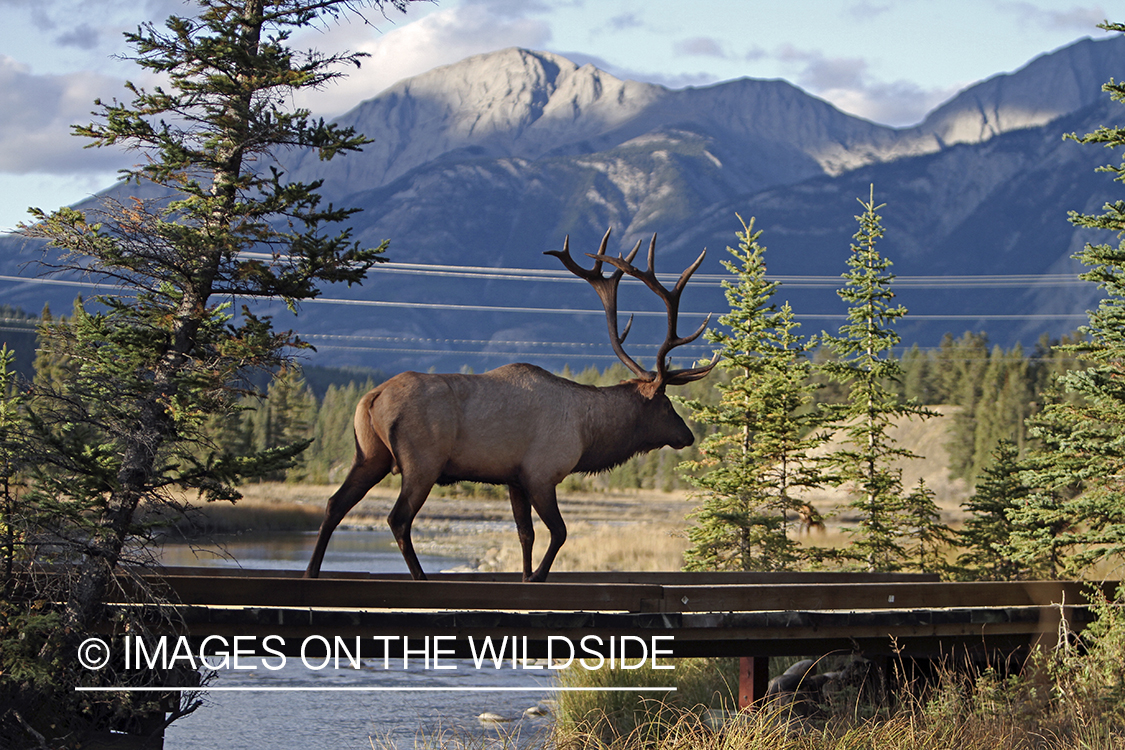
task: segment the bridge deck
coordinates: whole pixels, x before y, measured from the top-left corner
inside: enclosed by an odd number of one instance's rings
[[[294,572],[232,569],[169,568],[144,577],[180,606],[180,614],[193,635],[250,635],[271,633],[298,640],[309,635],[383,637],[453,635],[461,638],[505,635],[527,637],[532,656],[544,650],[548,636],[673,636],[675,656],[716,655],[757,656],[814,654],[841,648],[930,656],[959,648],[1007,651],[1055,635],[1064,612],[1074,630],[1088,621],[1088,584],[1070,581],[944,583],[927,576],[827,573],[758,574],[750,573],[557,573],[547,583],[523,583],[506,574],[446,574],[416,582],[404,576],[328,573],[316,580],[299,578]],[[1100,588],[1111,594],[1117,584],[1105,583]]]
[[[403,575],[324,572],[320,579],[303,579],[294,571],[167,567],[159,571],[132,571],[120,578],[122,593],[143,584],[177,605],[177,615],[194,643],[210,636],[246,638],[259,646],[268,635],[273,654],[299,655],[310,638],[326,645],[338,639],[366,659],[397,658],[407,649],[416,656],[440,641],[442,657],[470,657],[485,639],[509,644],[512,660],[525,659],[560,655],[559,643],[578,644],[593,636],[597,645],[616,643],[618,659],[660,649],[663,657],[742,656],[740,700],[745,704],[764,696],[770,656],[818,656],[837,651],[860,652],[869,657],[927,658],[961,655],[989,659],[1010,657],[1037,643],[1055,644],[1064,616],[1071,630],[1080,630],[1092,619],[1088,600],[1095,588],[1112,597],[1118,583],[1089,584],[1073,581],[945,583],[930,575],[831,573],[552,573],[549,583],[522,583],[517,574],[451,573],[416,582]]]

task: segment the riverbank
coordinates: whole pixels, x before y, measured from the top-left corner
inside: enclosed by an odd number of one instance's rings
[[[615,570],[649,571],[681,569],[690,514],[698,501],[688,492],[666,492],[640,489],[627,492],[559,492],[559,506],[568,528],[568,539],[552,570],[610,571]],[[467,560],[469,569],[487,571],[519,571],[523,564],[508,499],[498,493],[486,497],[452,493],[448,487],[428,499],[414,523],[413,538],[418,553]],[[319,527],[327,498],[337,489],[336,485],[259,483],[242,486],[243,499],[236,503],[216,503],[193,506],[193,525],[184,534],[193,538],[249,532],[316,531]],[[387,531],[386,518],[397,498],[397,488],[376,486],[346,517],[341,529]],[[828,518],[826,531],[810,539],[818,546],[842,546],[851,540],[840,528],[851,521],[845,516],[830,517],[833,508],[847,502],[842,492],[836,491],[818,495],[817,506]],[[947,490],[939,501],[944,522],[957,526],[964,516],[959,504],[965,493]],[[536,517],[536,558],[544,552],[549,534]]]
[[[638,490],[632,493],[560,493],[559,504],[569,530],[567,542],[555,565],[554,570],[678,570],[682,565],[682,552],[688,547],[684,532],[693,501],[688,494]],[[429,498],[414,524],[413,538],[418,553],[467,560],[472,570],[520,570],[522,558],[507,498],[435,495]],[[193,507],[193,525],[186,535],[197,538],[223,534],[275,531],[314,531],[319,528],[326,500],[337,488],[332,485],[262,483],[242,487],[243,499],[234,504],[216,503]],[[387,531],[386,519],[398,494],[395,489],[376,487],[347,515],[341,529]],[[536,518],[537,556],[545,550],[549,535]]]

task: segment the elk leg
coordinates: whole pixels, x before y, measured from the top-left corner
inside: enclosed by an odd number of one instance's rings
[[[426,500],[434,482],[422,482],[410,479],[404,475],[401,492],[388,518],[388,522],[413,579],[418,580],[427,580],[419,562],[411,540],[411,530],[412,522]]]
[[[559,550],[565,541],[567,534],[566,526],[558,507],[556,491],[555,486],[550,486],[544,490],[531,493],[531,499],[537,513],[550,533],[550,541],[548,549],[535,572],[525,580],[534,581],[545,581],[551,566]]]
[[[531,580],[532,572],[532,552],[534,541],[534,530],[531,513],[531,507],[526,493],[515,483],[508,485],[513,513],[522,550],[523,570],[523,581]]]
[[[327,503],[324,518],[321,525],[315,547],[304,577],[309,578],[318,577],[322,563],[331,535],[345,516],[366,494],[373,486],[383,479],[390,470],[391,462],[390,453],[385,448],[371,457],[363,458],[359,456],[357,447],[357,458],[341,486],[330,498]]]

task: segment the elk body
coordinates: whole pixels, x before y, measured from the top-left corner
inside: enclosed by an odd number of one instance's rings
[[[570,256],[567,242],[562,252],[552,251],[571,271],[592,284],[603,302],[614,351],[638,377],[611,387],[582,386],[529,364],[510,364],[480,375],[401,373],[364,395],[357,407],[354,420],[356,452],[351,469],[338,491],[331,497],[305,577],[317,577],[330,537],[340,522],[376,483],[392,471],[401,473],[403,486],[387,520],[414,579],[425,579],[411,541],[411,524],[435,484],[469,481],[507,485],[521,547],[524,581],[544,581],[567,533],[557,502],[556,485],[573,472],[595,473],[611,468],[635,455],[665,446],[679,449],[692,444],[694,437],[665,394],[666,386],[683,384],[704,377],[714,365],[684,370],[670,370],[665,359],[671,349],[699,337],[707,323],[683,339],[675,334],[680,293],[704,256],[684,271],[673,290],[664,289],[653,272],[655,235],[649,249],[649,269],[643,272],[631,265],[639,245],[625,258],[606,257],[607,231],[591,270],[579,267]],[[618,336],[616,297],[617,284],[625,273],[640,279],[663,299],[668,311],[668,335],[658,354],[656,372],[645,371],[621,348],[630,326]],[[532,571],[533,507],[550,533],[550,545],[538,567]],[[607,277],[600,272],[603,262],[617,269]]]

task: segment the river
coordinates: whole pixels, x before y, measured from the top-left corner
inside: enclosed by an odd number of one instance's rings
[[[305,666],[298,657],[290,657],[281,669],[268,669],[280,660],[248,661],[253,670],[220,670],[210,687],[256,689],[248,692],[207,692],[204,707],[168,727],[165,740],[166,750],[378,750],[394,747],[404,750],[422,745],[487,747],[512,744],[527,748],[549,730],[550,718],[524,713],[551,698],[551,677],[508,668],[494,669],[490,663],[478,670],[470,660],[447,660],[457,669],[425,670],[417,658],[403,671],[401,660],[385,670],[383,661],[365,662],[360,670],[345,667],[315,670]],[[166,543],[162,558],[166,564],[303,570],[311,553],[316,533],[271,533],[267,535],[246,534],[220,539],[224,552],[213,546]],[[323,569],[386,572],[407,572],[390,532],[338,530],[333,536]],[[450,569],[466,561],[423,556],[420,561],[426,570]],[[477,716],[487,712],[504,721],[480,721]],[[382,693],[340,688],[395,688]],[[457,688],[446,693],[433,688]]]

